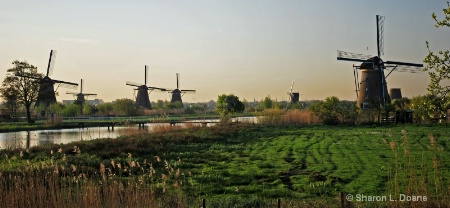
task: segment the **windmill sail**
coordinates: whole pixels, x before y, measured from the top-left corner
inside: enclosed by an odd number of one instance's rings
[[[51,50],[48,64],[47,69],[46,77],[47,76],[51,76],[53,72],[56,56],[57,51],[55,50]]]

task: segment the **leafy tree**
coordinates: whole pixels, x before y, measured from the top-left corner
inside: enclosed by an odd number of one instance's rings
[[[446,114],[448,107],[449,109],[450,94],[450,86],[444,86],[445,82],[450,81],[450,54],[449,50],[439,51],[437,54],[431,51],[429,46],[429,42],[427,40],[426,44],[429,54],[425,57],[424,61],[427,65],[424,69],[424,71],[428,71],[430,79],[430,82],[427,89],[431,95],[435,97],[435,101],[431,104],[435,106],[434,107],[439,118],[443,118]],[[450,3],[446,2],[448,7],[443,9],[443,12],[445,16],[443,20],[438,20],[436,15],[433,11],[432,17],[436,22],[436,28],[443,27],[450,27]]]
[[[157,109],[164,109],[164,104],[165,104],[163,100],[157,100],[155,107]]]
[[[422,96],[416,96],[410,99],[408,103],[406,105],[405,103],[405,108],[411,109],[413,112],[415,122],[420,123],[421,123],[426,120],[428,120],[432,118],[434,118],[434,105],[432,105],[434,99],[432,95],[426,95]]]
[[[245,109],[245,105],[240,101],[238,97],[232,94],[226,95],[227,94],[223,94],[218,96],[218,98],[216,108],[217,112],[223,117],[225,117],[231,113],[240,113],[244,111]]]
[[[332,125],[342,123],[349,123],[353,124],[356,122],[357,112],[357,108],[354,102],[341,101],[335,96],[330,96],[332,97],[327,97],[324,101],[320,101],[310,105],[309,109],[317,116],[326,124],[330,124]]]
[[[261,103],[262,107],[261,105],[262,109],[269,109],[273,107],[273,103],[270,97],[271,96],[266,96],[268,97],[265,97],[263,101]]]
[[[74,117],[79,115],[80,111],[80,106],[77,104],[73,103],[69,105],[66,105],[64,109],[62,111],[62,116],[67,117]]]
[[[94,110],[93,106],[89,105],[88,103],[84,103],[82,107],[82,114],[85,115],[90,115],[92,114]]]
[[[129,116],[135,116],[139,114],[139,112],[138,108],[133,100],[125,98],[121,99],[119,99],[115,100],[114,105],[114,110],[122,114]]]
[[[182,102],[181,101],[178,101],[174,102],[167,102],[166,105],[166,107],[164,108],[169,109],[179,109],[184,107]]]
[[[49,108],[50,112],[57,114],[61,114],[61,113],[63,109],[63,105],[60,103],[54,103],[50,104]]]
[[[37,72],[37,67],[30,64],[25,61],[21,62],[21,61],[16,60],[11,63],[15,66],[7,70],[7,74],[2,84],[2,97],[9,99],[16,99],[15,103],[16,102],[24,105],[26,110],[28,123],[32,123],[31,116],[31,106],[36,100],[38,94],[39,86],[39,79],[35,79],[30,77],[41,78],[44,76],[42,74]],[[17,97],[11,97],[11,95],[8,95],[8,92],[12,92],[16,93]],[[22,76],[15,76],[19,74]]]
[[[100,114],[105,115],[109,115],[113,112],[114,108],[114,105],[113,104],[109,102],[110,103],[106,103],[98,104],[97,107],[99,113],[100,111]]]

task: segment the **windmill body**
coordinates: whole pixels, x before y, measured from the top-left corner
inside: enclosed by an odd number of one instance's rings
[[[176,89],[172,91],[171,94],[172,94],[171,99],[171,103],[173,103],[178,102],[178,101],[182,103],[182,92],[178,89]]]
[[[52,73],[54,65],[56,55],[56,51],[52,50],[51,51],[47,69],[46,76],[40,80],[40,85],[37,98],[35,105],[37,106],[44,105],[45,107],[49,107],[52,103],[56,103],[56,97],[54,85],[57,84],[58,87],[62,87],[67,88],[76,89],[78,85],[77,83],[68,82],[64,81],[51,79],[49,76]]]
[[[127,81],[126,84],[127,85],[136,87],[138,87],[133,90],[137,90],[137,95],[135,101],[136,106],[141,107],[148,109],[152,109],[149,97],[149,89],[150,91],[155,90],[166,91],[166,89],[155,87],[148,87],[147,84],[147,79],[148,73],[147,66],[146,64],[144,68],[145,72],[144,79],[144,84],[140,84]]]
[[[37,106],[43,105],[47,107],[51,105],[52,103],[56,103],[57,102],[55,93],[54,84],[55,84],[52,79],[51,79],[47,76],[45,76],[41,81],[40,79],[40,84],[38,93],[37,100],[35,104]]]
[[[136,105],[144,108],[151,109],[151,105],[149,97],[148,87],[144,85],[140,86],[137,89]]]
[[[359,84],[359,88],[357,100],[357,105],[364,109],[370,106],[379,106],[386,103],[390,103],[390,97],[387,90],[387,84],[384,77],[382,73],[380,73],[380,69],[383,70],[385,66],[378,66],[372,62],[365,62],[360,65],[359,69],[361,73],[361,81]],[[373,57],[375,58],[369,59],[369,61],[376,59],[378,57]]]
[[[341,51],[338,50],[337,60],[357,62],[363,62],[358,66],[353,65],[354,71],[355,85],[357,97],[357,104],[361,109],[377,108],[381,107],[391,102],[391,99],[388,93],[386,79],[392,71],[409,72],[414,73],[420,71],[423,64],[410,63],[395,61],[383,61],[381,57],[383,53],[383,45],[384,17],[379,15],[376,16],[377,32],[377,56],[372,56],[347,52]],[[384,70],[391,70],[386,76]],[[359,73],[361,73],[361,78],[358,82],[359,77]]]

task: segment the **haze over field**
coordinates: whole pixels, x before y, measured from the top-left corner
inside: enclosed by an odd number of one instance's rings
[[[268,95],[279,100],[287,100],[291,81],[295,79],[294,91],[302,93],[300,99],[323,99],[328,96],[335,95],[342,99],[355,100],[352,65],[357,63],[336,60],[336,50],[376,55],[376,27],[375,18],[377,14],[385,16],[384,47],[384,59],[408,62],[421,63],[427,53],[425,41],[429,41],[433,51],[450,49],[449,28],[436,29],[431,15],[434,11],[440,19],[447,1],[406,0],[390,1],[325,0],[241,1],[236,0],[212,1],[59,1],[0,1],[0,78],[3,79],[13,60],[25,60],[38,67],[39,72],[45,72],[51,48],[58,51],[52,78],[79,83],[80,79],[84,79],[84,92],[97,93],[99,98],[109,102],[118,98],[134,99],[132,87],[124,85],[126,81],[144,83],[144,64],[149,66],[149,87],[176,88],[175,73],[181,73],[181,89],[196,89],[197,94],[187,94],[182,98],[188,102],[198,102],[216,100],[218,94],[233,93],[241,98],[261,100]],[[426,93],[428,74],[393,73],[387,80],[389,88],[400,87],[404,96],[410,97]],[[150,101],[169,99],[169,93],[151,92]],[[66,95],[66,89],[59,88],[58,101],[72,99],[72,95]]]

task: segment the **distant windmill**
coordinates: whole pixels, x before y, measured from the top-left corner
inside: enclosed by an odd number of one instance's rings
[[[151,109],[151,105],[148,94],[149,94],[148,90],[152,91],[152,90],[156,89],[159,90],[164,91],[166,90],[162,88],[152,87],[148,87],[147,84],[147,80],[148,74],[147,65],[145,65],[145,71],[144,80],[144,84],[140,84],[132,82],[127,81],[126,84],[127,85],[137,87],[137,88],[133,90],[137,90],[138,92],[136,99],[136,104],[137,106],[149,109]]]
[[[163,91],[169,91],[170,94],[171,92],[171,103],[174,103],[178,101],[182,103],[182,99],[181,97],[186,93],[194,93],[197,91],[195,90],[180,90],[179,87],[180,87],[179,80],[179,73],[176,73],[177,87],[177,88],[172,90],[167,89]]]
[[[46,107],[47,107],[51,105],[49,104],[56,103],[56,98],[54,85],[57,84],[57,88],[62,87],[72,89],[77,89],[78,84],[76,83],[69,82],[58,80],[51,79],[49,76],[53,73],[54,64],[56,56],[56,52],[55,50],[51,50],[47,69],[46,76],[42,78],[34,77],[28,77],[31,78],[36,79],[40,79],[40,85],[37,100],[35,104],[37,106],[38,106],[42,104]],[[16,76],[25,76],[20,74],[16,74]]]
[[[364,109],[383,106],[391,102],[387,89],[386,78],[395,70],[405,72],[410,72],[414,73],[419,71],[423,64],[419,64],[393,61],[382,61],[381,56],[384,52],[383,36],[384,28],[384,17],[376,14],[377,34],[377,56],[364,55],[341,51],[337,50],[337,60],[360,62],[364,62],[359,66],[354,66],[354,71],[355,85],[357,97],[357,105]],[[358,69],[361,70],[361,83],[356,80],[359,78]],[[390,71],[385,77],[384,70],[390,69]]]
[[[81,82],[80,93],[72,92],[66,92],[66,94],[70,94],[78,96],[77,97],[76,101],[81,105],[83,105],[85,102],[85,98],[89,96],[95,96],[98,94],[83,93],[83,79],[81,79]]]
[[[287,109],[289,109],[292,104],[299,103],[299,94],[300,96],[299,92],[293,92],[292,93],[294,84],[294,80],[293,78],[291,87],[290,92],[286,93],[289,95],[289,99],[288,104],[286,108]]]

